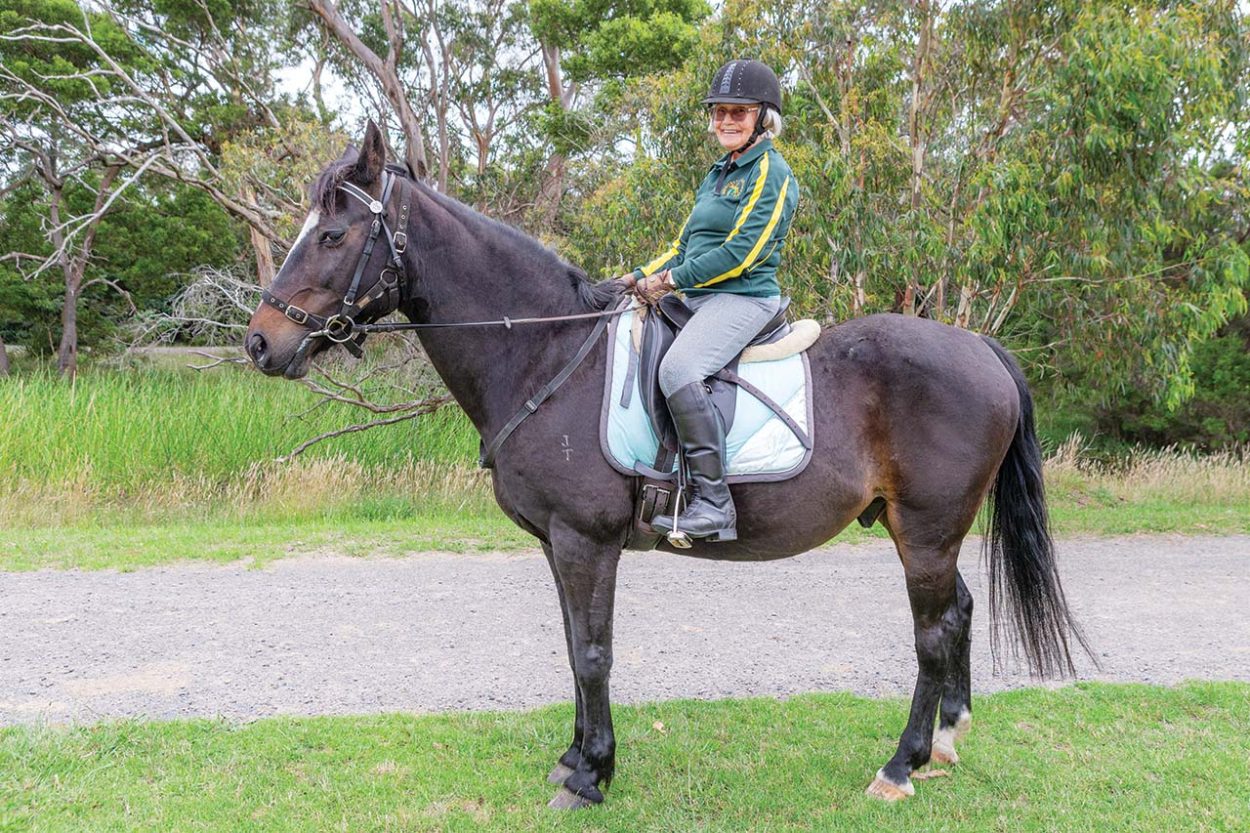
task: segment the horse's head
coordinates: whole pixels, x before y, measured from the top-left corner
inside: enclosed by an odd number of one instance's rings
[[[385,167],[385,145],[377,125],[370,121],[360,151],[351,148],[322,172],[311,192],[312,209],[292,249],[250,320],[244,349],[262,372],[294,379],[305,375],[312,357],[339,342],[358,355],[364,336],[355,327],[377,319],[399,307],[404,277],[401,259],[406,246],[410,184]]]

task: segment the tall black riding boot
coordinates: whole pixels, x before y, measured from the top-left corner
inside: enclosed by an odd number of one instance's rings
[[[685,386],[674,392],[667,400],[694,488],[695,497],[678,518],[677,529],[692,538],[705,538],[712,542],[736,540],[736,512],[725,478],[725,431],[719,413],[713,405],[709,391],[701,380]],[[673,516],[666,515],[653,518],[652,528],[666,534],[673,530]]]

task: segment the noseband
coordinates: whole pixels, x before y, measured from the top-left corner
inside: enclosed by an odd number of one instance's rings
[[[358,358],[363,355],[362,344],[366,334],[357,319],[367,313],[373,321],[402,306],[404,286],[400,278],[404,271],[402,258],[407,246],[408,202],[401,201],[397,222],[397,231],[392,232],[385,219],[385,209],[398,176],[387,167],[384,171],[381,199],[374,199],[371,195],[349,182],[340,183],[336,188],[367,206],[373,216],[369,235],[358,259],[351,284],[337,313],[329,316],[318,316],[279,298],[267,289],[262,291],[262,301],[279,310],[288,319],[312,330],[304,339],[290,363],[295,364],[302,360],[317,338],[322,337],[344,346]],[[370,290],[358,297],[363,274],[379,236],[383,230],[390,252],[389,261]]]

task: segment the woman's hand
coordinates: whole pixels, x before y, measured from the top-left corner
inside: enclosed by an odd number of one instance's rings
[[[652,304],[658,302],[659,298],[671,291],[672,285],[669,271],[665,270],[637,281],[633,289],[636,296],[645,303]]]

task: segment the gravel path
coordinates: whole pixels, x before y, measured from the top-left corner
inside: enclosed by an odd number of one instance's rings
[[[556,597],[544,558],[536,553],[474,555],[418,554],[399,559],[310,558],[278,561],[267,567],[183,565],[128,573],[52,571],[0,575],[0,724],[205,716],[249,719],[272,715],[523,708],[570,699],[571,688]],[[831,547],[772,564],[725,564],[660,554],[627,554],[619,577],[613,693],[617,702],[848,690],[867,695],[910,695],[916,666],[901,570],[889,543]],[[1250,537],[1139,537],[1064,540],[1059,547],[1068,598],[1101,657],[1102,671],[1081,663],[1080,678],[1172,684],[1188,678],[1250,680]],[[991,676],[984,582],[976,542],[968,542],[962,566],[979,608],[974,620],[973,687],[981,692],[1030,684],[1020,672]]]

